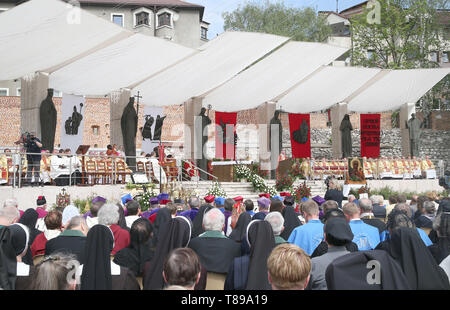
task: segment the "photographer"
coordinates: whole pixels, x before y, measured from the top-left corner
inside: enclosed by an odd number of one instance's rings
[[[27,170],[26,181],[24,185],[30,185],[32,181],[32,173],[34,169],[34,182],[39,186],[40,178],[40,171],[41,151],[42,145],[40,140],[36,137],[34,132],[30,132],[26,137],[24,142],[24,146],[26,150],[27,156]]]

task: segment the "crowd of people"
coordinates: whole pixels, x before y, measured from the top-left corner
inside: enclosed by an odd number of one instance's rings
[[[424,158],[408,157],[410,158],[388,157],[381,157],[377,159],[363,157],[363,165],[362,170],[366,179],[408,179],[437,178],[436,166],[427,155]],[[301,170],[304,176],[310,179],[323,179],[329,176],[333,176],[337,178],[345,178],[345,174],[348,169],[348,164],[347,160],[336,159],[332,160],[323,158],[321,159],[306,158],[301,165]]]
[[[48,210],[45,197],[39,196],[34,207],[21,211],[15,199],[7,199],[0,211],[0,285],[1,289],[30,290],[138,290],[185,289],[258,290],[411,289],[450,289],[450,197],[415,197],[408,203],[405,196],[388,196],[389,204],[384,203],[384,197],[376,196],[358,199],[351,197],[341,203],[331,199],[305,199],[297,204],[293,196],[273,196],[263,193],[257,201],[257,206],[242,197],[228,198],[211,196],[192,197],[186,202],[179,199],[171,200],[168,194],[162,193],[150,199],[151,207],[143,213],[139,203],[128,196],[117,204],[98,196],[92,200],[90,211],[82,215],[74,205]],[[366,266],[374,263],[374,270]]]

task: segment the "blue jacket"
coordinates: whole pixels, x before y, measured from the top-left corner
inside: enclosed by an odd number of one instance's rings
[[[425,232],[425,231],[419,228],[416,228],[421,238],[427,247],[433,244],[433,243],[426,233]],[[387,229],[380,234],[381,240],[382,241],[384,241],[388,239],[389,237],[389,232]]]
[[[309,221],[305,224],[294,229],[288,239],[289,243],[295,244],[301,248],[309,255],[311,255],[319,244],[323,241],[324,233],[323,227],[324,225],[319,219],[315,219]]]
[[[380,235],[378,230],[376,227],[366,224],[361,220],[351,220],[349,223],[351,229],[354,236],[352,241],[357,244],[359,251],[376,249],[375,248],[380,242]]]

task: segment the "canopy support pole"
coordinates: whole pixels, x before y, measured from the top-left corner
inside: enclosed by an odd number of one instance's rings
[[[343,102],[344,103],[339,103],[331,107],[331,111],[332,131],[331,135],[332,143],[332,153],[333,157],[338,159],[342,158],[342,143],[341,138],[340,125],[345,115],[348,114],[348,110],[347,103]]]
[[[401,131],[402,147],[402,156],[405,158],[411,156],[410,144],[409,129],[406,128],[406,123],[410,118],[412,113],[415,113],[415,104],[413,103],[406,103],[401,106],[399,116],[399,126]]]
[[[271,170],[271,153],[269,148],[270,130],[270,121],[273,117],[276,109],[276,103],[266,103],[268,102],[262,104],[257,107],[258,136],[259,145],[258,153],[260,165],[262,170]]]
[[[121,125],[121,119],[124,109],[128,103],[131,97],[131,93],[130,89],[120,89],[122,90],[110,93],[110,144],[112,145],[116,144],[118,146],[123,146],[123,139]]]

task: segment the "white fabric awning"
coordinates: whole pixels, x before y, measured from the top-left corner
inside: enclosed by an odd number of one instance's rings
[[[139,90],[143,97],[142,101],[144,105],[158,106],[177,105],[182,104],[189,99],[203,94],[227,81],[248,66],[288,40],[289,38],[259,33],[233,32],[226,32],[202,46],[199,53],[158,74],[133,88],[133,95]]]
[[[323,65],[327,65],[347,51],[348,49],[327,44],[307,42],[290,42],[285,45],[223,85],[205,95],[203,102],[204,106],[212,105],[213,109],[226,112],[231,112],[246,109],[252,109],[263,103],[271,100],[283,93],[287,91],[297,83],[312,73]]]
[[[121,27],[64,2],[57,0],[31,0],[0,14],[0,80],[9,80],[19,78],[38,71],[50,72],[56,66],[69,62],[75,57],[82,55],[93,49],[126,38],[134,33],[125,30]]]
[[[113,91],[129,87],[136,83],[141,81],[162,70],[182,59],[199,51],[179,45],[163,39],[140,34],[136,34],[126,39],[125,39],[78,60],[58,70],[51,74],[49,83],[52,88],[71,94],[96,95],[105,95]]]
[[[286,112],[295,113],[306,113],[324,110],[337,103],[342,102],[379,73],[381,69],[351,67],[336,67],[328,66],[322,68],[301,83],[278,101],[279,106]]]
[[[392,70],[388,72],[380,79],[358,94],[348,102],[348,110],[361,113],[368,112],[381,112],[399,109],[404,103],[415,103],[435,85],[447,75],[450,73],[450,68],[444,68],[440,69],[422,69],[400,70]]]

